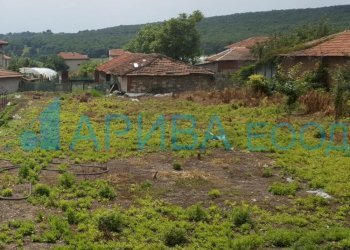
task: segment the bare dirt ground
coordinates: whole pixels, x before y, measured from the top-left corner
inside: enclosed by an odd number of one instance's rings
[[[272,209],[277,206],[288,204],[288,197],[274,196],[268,192],[268,188],[274,181],[284,181],[277,173],[269,178],[263,178],[263,169],[268,166],[272,167],[274,162],[264,154],[217,150],[208,155],[198,156],[185,159],[177,158],[170,153],[157,153],[147,154],[143,156],[124,159],[116,159],[108,163],[109,173],[100,176],[80,177],[78,179],[93,179],[102,178],[110,181],[118,191],[118,197],[113,203],[127,208],[134,200],[138,198],[139,194],[132,191],[132,187],[146,183],[151,184],[149,194],[156,198],[185,207],[201,202],[205,205],[211,204],[214,200],[207,194],[211,189],[219,189],[222,195],[215,200],[215,204],[222,204],[226,201],[239,203],[243,201],[248,203],[255,204],[268,209]],[[50,211],[48,209],[38,206],[33,206],[26,201],[6,201],[0,200],[0,224],[12,219],[34,219],[37,213]],[[39,182],[52,185],[57,183],[58,173],[42,171]],[[182,171],[175,171],[173,166],[174,162],[181,164]],[[10,170],[10,174],[17,174],[17,170]],[[25,190],[25,185],[20,189]]]
[[[213,189],[219,189],[222,196],[215,200],[216,203],[220,203],[226,200],[233,202],[242,202],[255,203],[263,207],[270,208],[280,205],[285,204],[288,198],[274,196],[268,192],[269,185],[276,181],[284,181],[278,175],[268,178],[263,178],[263,168],[269,166],[273,166],[273,161],[262,154],[252,153],[247,153],[236,151],[224,151],[218,150],[209,155],[201,156],[201,159],[194,157],[184,160],[177,160],[170,154],[162,153],[150,154],[145,157],[115,160],[108,164],[111,172],[105,177],[120,187],[119,202],[124,201],[126,205],[131,199],[129,190],[124,188],[129,186],[123,184],[135,184],[147,181],[153,185],[154,195],[168,202],[186,207],[199,202],[206,204],[210,204],[213,200],[208,196],[208,192]],[[174,171],[173,166],[174,162],[179,162],[182,167],[182,171]]]

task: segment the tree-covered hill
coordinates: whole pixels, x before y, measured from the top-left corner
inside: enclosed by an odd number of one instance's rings
[[[202,45],[203,53],[210,54],[221,50],[226,44],[257,35],[269,35],[287,31],[296,26],[317,22],[323,19],[328,19],[336,31],[350,28],[350,5],[339,6],[308,9],[278,10],[263,12],[256,12],[213,17],[206,18],[199,24],[199,28],[202,35]],[[118,48],[123,46],[127,43],[135,36],[142,25],[124,25],[120,26],[96,30],[91,30],[81,31],[77,33],[62,33],[54,34],[49,30],[44,32],[38,33],[25,32],[21,33],[11,33],[4,35],[0,35],[0,39],[9,41],[10,45],[6,49],[8,53],[14,56],[28,56],[33,58],[45,55],[55,54],[61,51],[74,51],[88,54],[91,57],[106,57],[110,48]]]

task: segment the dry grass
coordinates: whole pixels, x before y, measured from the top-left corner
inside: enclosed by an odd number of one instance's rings
[[[262,104],[276,104],[282,102],[282,97],[279,95],[275,95],[272,97],[268,97],[262,94],[258,94],[254,92],[248,88],[226,88],[223,90],[201,91],[189,92],[180,94],[179,98],[204,104],[210,105],[225,104],[236,103],[241,106],[248,107],[256,107]]]
[[[321,92],[323,91],[312,90],[299,98],[299,102],[303,105],[307,114],[313,114],[319,112],[324,112],[325,115],[330,115],[334,113],[333,99],[331,93]]]

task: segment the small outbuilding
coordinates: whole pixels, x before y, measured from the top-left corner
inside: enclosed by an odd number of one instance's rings
[[[3,69],[0,69],[0,88],[6,90],[7,93],[13,93],[18,91],[20,82],[21,82],[22,78],[22,74],[16,72]]]
[[[208,69],[187,64],[183,62],[175,60],[163,55],[159,54],[126,53],[98,67],[96,73],[96,81],[100,83],[108,83],[115,86],[115,89],[123,92],[138,93],[154,93],[177,92],[191,90],[212,88],[214,84],[214,73]]]

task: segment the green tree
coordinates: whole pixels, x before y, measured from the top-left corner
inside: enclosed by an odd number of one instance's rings
[[[12,58],[12,60],[10,62],[8,69],[14,71],[19,71],[20,68],[27,67],[40,67],[43,65],[39,62],[26,57],[19,57],[17,58]]]
[[[57,71],[65,71],[69,69],[69,66],[65,63],[64,59],[55,55],[51,56],[42,57],[41,60],[43,62],[43,66],[47,68],[53,69]]]
[[[195,11],[190,15],[184,14],[180,14],[177,18],[173,18],[160,24],[146,26],[140,30],[139,35],[124,48],[132,52],[153,53],[161,53],[175,59],[194,63],[201,54],[200,45],[200,34],[197,28],[197,24],[204,18],[203,14],[199,11]]]
[[[106,61],[104,60],[101,59],[97,60],[90,60],[85,63],[82,64],[80,68],[78,73],[80,76],[87,77],[93,77],[96,69],[99,66]]]
[[[339,121],[339,120],[344,114],[344,108],[346,107],[350,97],[350,64],[346,65],[338,68],[334,74],[335,84],[333,91],[334,93],[335,119],[335,121]]]

